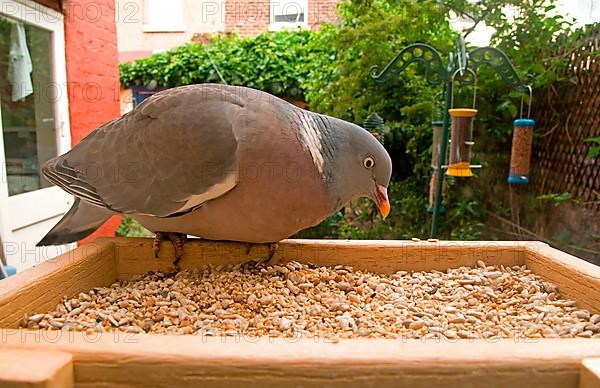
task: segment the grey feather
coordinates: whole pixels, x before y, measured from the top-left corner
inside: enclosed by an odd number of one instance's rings
[[[103,208],[89,204],[77,198],[71,208],[63,217],[45,236],[36,246],[58,245],[65,244],[85,238],[93,232],[111,217],[115,213]]]
[[[235,121],[243,105],[236,96],[226,91],[209,93],[205,90],[190,88],[177,88],[152,96],[137,109],[100,127],[78,144],[73,150],[46,163],[42,170],[45,177],[68,192],[96,205],[127,214],[136,213],[149,214],[165,217],[188,210],[194,206],[185,206],[192,196],[210,192],[211,188],[225,180],[228,173],[235,173],[237,141],[234,131]],[[207,200],[220,196],[233,187],[229,185],[211,193]],[[194,171],[201,175],[192,180],[184,173]],[[197,108],[198,101],[202,101],[201,112]],[[195,119],[201,119],[200,125],[194,125]]]

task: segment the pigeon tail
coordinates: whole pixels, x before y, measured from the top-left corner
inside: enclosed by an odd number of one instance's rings
[[[88,236],[98,228],[115,213],[107,209],[92,205],[76,197],[74,204],[58,223],[35,245],[37,246],[60,245],[77,241]]]

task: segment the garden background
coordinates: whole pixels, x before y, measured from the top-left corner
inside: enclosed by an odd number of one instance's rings
[[[442,218],[439,238],[458,240],[543,240],[558,248],[600,264],[600,168],[598,155],[600,151],[600,102],[599,25],[574,29],[571,21],[553,11],[555,0],[432,1],[354,0],[338,4],[339,22],[322,25],[320,31],[266,32],[252,38],[241,38],[234,35],[214,35],[207,44],[192,43],[120,66],[122,86],[143,86],[153,89],[208,82],[242,85],[269,92],[308,109],[361,124],[370,113],[377,112],[385,121],[384,143],[394,162],[394,172],[389,194],[393,211],[385,221],[379,217],[373,204],[366,200],[352,203],[317,227],[301,232],[298,237],[370,239],[393,239],[428,238],[432,216],[428,210],[429,179],[431,174],[432,120],[440,118],[443,97],[441,87],[428,86],[418,66],[413,66],[386,84],[375,83],[370,76],[371,66],[384,66],[406,45],[417,42],[429,43],[447,56],[459,34],[450,28],[450,18],[462,16],[494,28],[491,45],[504,51],[514,64],[521,78],[534,87],[533,116],[537,121],[534,137],[531,184],[516,187],[506,184],[512,136],[512,121],[519,116],[521,95],[515,92],[491,68],[478,71],[477,106],[472,163],[482,165],[473,178],[446,178],[444,199],[445,213]],[[145,234],[138,225],[126,218],[117,232],[124,235]],[[462,87],[456,101],[467,106],[471,90]]]

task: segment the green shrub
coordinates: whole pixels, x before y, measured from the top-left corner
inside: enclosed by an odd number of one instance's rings
[[[215,35],[209,44],[204,45],[192,43],[183,45],[174,49],[129,63],[120,65],[121,83],[126,86],[139,85],[146,85],[154,81],[160,86],[169,87],[208,82],[222,83],[219,73],[228,84],[247,86],[285,97],[303,98],[301,86],[309,76],[311,69],[309,59],[311,52],[307,45],[314,33],[310,31],[285,32],[263,33],[254,38],[240,38],[236,36]]]

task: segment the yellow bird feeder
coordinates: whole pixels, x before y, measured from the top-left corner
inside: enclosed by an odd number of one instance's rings
[[[473,79],[473,101],[472,108],[453,108],[454,96],[452,92],[451,109],[448,110],[451,118],[451,135],[450,144],[449,163],[447,168],[446,175],[462,177],[469,177],[473,176],[470,163],[471,153],[471,149],[474,144],[473,139],[473,120],[478,111],[475,109],[476,93],[476,76],[474,71],[467,69],[472,73]],[[458,71],[452,76],[452,84],[454,83],[454,79]]]

